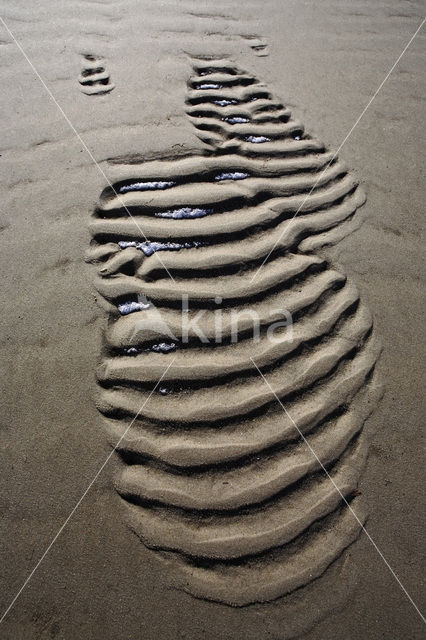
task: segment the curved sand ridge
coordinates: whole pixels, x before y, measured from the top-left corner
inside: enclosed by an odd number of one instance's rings
[[[85,54],[83,58],[83,68],[79,76],[78,80],[81,87],[81,91],[87,95],[102,95],[108,93],[113,90],[115,85],[111,82],[109,73],[105,68],[105,62],[103,58],[92,54]]]
[[[182,588],[197,596],[238,606],[277,598],[314,580],[359,536],[364,516],[355,493],[367,452],[362,430],[381,393],[373,372],[380,350],[372,331],[372,318],[348,279],[312,252],[316,247],[336,241],[355,227],[354,215],[366,198],[344,166],[320,142],[306,135],[302,124],[255,79],[224,60],[197,60],[188,84],[187,111],[201,138],[213,148],[200,156],[112,165],[114,188],[104,189],[90,227],[93,239],[88,258],[98,266],[96,286],[111,317],[105,336],[105,353],[97,372],[100,388],[98,407],[105,414],[111,441],[116,445],[132,419],[136,418],[117,448],[124,465],[115,485],[127,508],[130,525],[145,545],[173,557],[182,574]],[[340,490],[340,494],[256,370],[254,360]],[[283,310],[292,315],[292,334],[282,321],[270,340],[270,325],[283,320]],[[188,296],[187,331],[183,333],[181,297]],[[253,310],[259,322],[258,339],[253,340]],[[152,395],[152,389],[173,357],[173,363]],[[220,312],[221,340],[216,332]],[[350,501],[355,517],[341,496]]]

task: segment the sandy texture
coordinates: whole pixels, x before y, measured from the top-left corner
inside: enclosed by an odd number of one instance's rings
[[[226,56],[266,83],[307,129],[336,150],[420,22],[421,2],[348,3],[267,2],[260,12],[258,3],[196,2],[70,2],[63,5],[43,0],[29,9],[24,3],[6,2],[1,14],[99,164],[98,168],[5,30],[0,38],[3,57],[1,218],[3,283],[2,348],[3,363],[2,576],[2,609],[7,607],[105,460],[110,448],[94,403],[94,372],[99,361],[104,313],[95,305],[92,268],[84,263],[90,215],[106,183],[107,159],[134,155],[148,159],[197,153],[204,148],[185,111],[186,82],[190,73],[189,55]],[[164,566],[125,526],[111,481],[119,463],[111,459],[0,627],[5,638],[109,638],[249,640],[289,638],[302,631],[310,638],[421,638],[421,620],[365,535],[313,585],[289,598],[239,609],[197,600],[170,585]],[[421,266],[422,217],[421,61],[425,35],[420,33],[340,153],[367,191],[367,222],[355,233],[321,252],[356,283],[372,313],[384,348],[379,367],[388,392],[368,425],[371,443],[369,463],[360,488],[370,507],[368,530],[414,600],[421,606],[421,397],[424,281]]]

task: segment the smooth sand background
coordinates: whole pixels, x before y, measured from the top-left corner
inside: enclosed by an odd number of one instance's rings
[[[84,263],[90,213],[105,180],[4,28],[0,32],[2,88],[1,103],[1,214],[3,304],[1,342],[3,367],[2,414],[1,544],[2,611],[7,607],[108,455],[109,449],[94,402],[94,371],[99,356],[104,315],[94,300],[91,268]],[[336,150],[421,21],[422,2],[279,1],[232,3],[228,1],[148,2],[55,2],[43,0],[31,3],[4,1],[2,16],[104,171],[107,158],[128,153],[175,153],[203,147],[184,112],[185,83],[190,71],[187,54],[229,54],[239,65],[258,76],[320,138]],[[373,312],[385,348],[380,363],[387,394],[369,424],[372,442],[368,469],[360,487],[370,506],[369,532],[417,604],[422,606],[422,511],[421,436],[424,275],[422,271],[422,151],[424,143],[421,88],[424,83],[425,32],[423,28],[339,154],[367,188],[367,221],[361,229],[325,252],[337,266],[354,279]],[[259,640],[288,638],[292,628],[303,627],[304,611],[310,611],[309,592],[298,594],[292,621],[283,601],[237,609],[196,600],[170,587],[163,566],[125,527],[111,483],[116,461],[111,459],[0,627],[0,636],[8,639],[55,638]],[[363,535],[344,558],[344,575],[357,574],[360,582],[354,594],[306,634],[311,640],[421,638],[422,621],[367,538]],[[116,88],[105,97],[83,95],[77,81],[84,53],[103,55]],[[331,574],[320,583],[325,614],[345,585]],[[247,36],[258,36],[268,45],[263,58],[256,55]]]

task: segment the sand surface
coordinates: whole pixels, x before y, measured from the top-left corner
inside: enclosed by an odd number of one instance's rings
[[[304,125],[336,151],[422,20],[422,2],[403,1],[370,2],[248,1],[239,6],[228,1],[130,2],[5,2],[0,13],[67,117],[68,122],[4,27],[0,37],[2,57],[1,144],[2,328],[3,387],[2,391],[1,592],[2,612],[10,604],[111,451],[94,400],[105,312],[96,305],[93,268],[84,262],[91,213],[105,185],[109,159],[136,154],[146,159],[200,152],[204,147],[184,110],[191,55],[227,56],[266,84]],[[112,480],[119,465],[113,457],[94,483],[0,626],[1,638],[99,638],[217,640],[284,640],[303,632],[309,640],[422,638],[422,620],[365,534],[311,587],[274,602],[236,608],[196,599],[174,587],[162,562],[124,525]],[[424,271],[422,266],[424,130],[422,117],[425,35],[422,29],[338,154],[367,191],[366,222],[354,233],[320,252],[355,282],[372,313],[384,348],[378,365],[387,393],[366,426],[370,441],[369,461],[360,489],[369,507],[368,531],[413,600],[422,609],[423,540],[422,535],[422,408]],[[79,79],[87,55],[103,58],[109,92],[87,96]]]

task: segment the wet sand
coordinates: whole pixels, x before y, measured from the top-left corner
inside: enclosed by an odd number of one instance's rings
[[[146,159],[197,153],[204,148],[185,112],[186,83],[190,72],[189,55],[226,56],[263,81],[310,131],[336,151],[421,21],[420,2],[348,3],[268,3],[261,11],[254,1],[237,8],[226,2],[184,3],[124,2],[120,4],[81,2],[60,4],[43,1],[29,11],[24,5],[6,3],[2,15],[81,138],[76,136],[5,29],[1,37],[3,57],[1,218],[3,283],[2,348],[3,369],[2,564],[2,609],[6,609],[111,451],[95,401],[95,370],[101,354],[101,332],[107,318],[96,302],[92,267],[84,262],[91,213],[106,183],[107,159],[136,154]],[[191,639],[288,638],[303,631],[306,638],[421,638],[421,619],[365,534],[312,586],[274,602],[235,608],[195,599],[174,586],[162,562],[126,527],[112,482],[119,463],[111,458],[1,625],[4,638],[186,638]],[[370,443],[369,462],[359,487],[370,511],[367,529],[412,598],[421,607],[422,532],[421,501],[422,350],[424,327],[421,311],[424,293],[421,247],[423,190],[422,183],[421,57],[425,36],[421,31],[339,153],[367,193],[365,224],[335,245],[319,252],[355,282],[372,313],[384,349],[378,367],[387,392],[367,424]],[[108,93],[86,95],[80,76],[89,56],[101,57]]]

